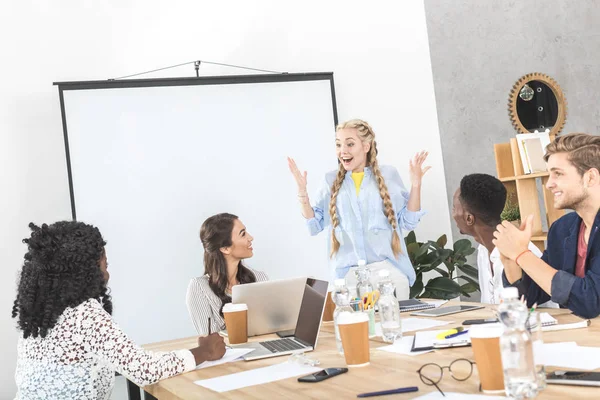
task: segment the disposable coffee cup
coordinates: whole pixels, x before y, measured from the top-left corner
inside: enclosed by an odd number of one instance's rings
[[[326,297],[326,301],[323,314],[323,322],[329,322],[333,321],[333,314],[336,306],[332,299],[332,293],[334,289],[330,284],[330,287]]]
[[[236,344],[245,343],[248,341],[247,326],[247,312],[248,308],[246,304],[236,304],[228,303],[223,308],[223,313],[230,344]]]
[[[501,357],[500,345],[499,340],[504,328],[499,324],[490,324],[488,325],[474,325],[469,330],[474,357],[478,371],[482,390],[485,393],[493,393],[495,394],[504,392],[504,384],[503,367]]]
[[[360,312],[342,312],[338,317],[338,326],[340,334],[346,362],[349,367],[359,367],[369,365],[370,361],[369,332],[369,317],[366,313]]]

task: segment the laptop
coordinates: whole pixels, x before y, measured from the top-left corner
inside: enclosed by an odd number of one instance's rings
[[[237,304],[243,303],[248,305],[248,336],[254,336],[261,335],[295,329],[304,292],[307,277],[305,277],[259,282],[232,286],[232,303]]]
[[[295,331],[293,336],[289,338],[277,339],[260,342],[247,343],[236,346],[242,348],[253,348],[253,351],[243,356],[244,360],[248,361],[285,355],[301,352],[306,352],[314,350],[316,346],[326,299],[328,288],[328,282],[307,277]]]

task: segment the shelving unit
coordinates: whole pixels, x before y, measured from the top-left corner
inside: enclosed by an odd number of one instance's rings
[[[555,209],[553,205],[553,198],[552,194],[546,187],[549,175],[547,172],[539,172],[525,175],[522,164],[516,138],[512,138],[509,143],[494,144],[494,149],[498,179],[503,182],[507,190],[508,195],[516,198],[520,212],[521,217],[524,218],[531,214],[534,216],[532,241],[542,252],[545,248],[545,242],[547,238],[547,232],[542,231],[543,223],[542,223],[544,217],[548,227],[559,218],[564,215],[564,211]],[[541,178],[543,189],[543,205],[545,209],[540,208],[539,195],[536,182],[537,178]],[[551,140],[555,139],[552,134]]]

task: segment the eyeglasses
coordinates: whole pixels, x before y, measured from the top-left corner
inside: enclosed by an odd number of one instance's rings
[[[443,367],[435,363],[429,363],[422,366],[417,372],[419,375],[422,382],[427,385],[436,387],[439,392],[445,397],[445,395],[438,386],[438,383],[443,379],[443,370],[447,368],[453,378],[458,381],[465,381],[472,375],[474,362],[467,359],[462,358],[453,361],[450,365]]]

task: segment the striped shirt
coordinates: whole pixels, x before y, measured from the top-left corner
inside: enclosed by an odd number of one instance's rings
[[[189,282],[186,298],[186,302],[189,313],[193,323],[199,335],[208,335],[208,318],[211,318],[211,332],[217,332],[225,328],[224,318],[220,314],[222,303],[218,296],[213,292],[209,285],[209,275],[194,278]],[[254,273],[257,282],[268,281],[268,276],[263,272],[250,269]]]

